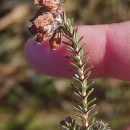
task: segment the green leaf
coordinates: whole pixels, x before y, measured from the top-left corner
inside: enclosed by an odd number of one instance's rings
[[[89,114],[96,106],[96,104],[95,104],[90,107],[88,109],[86,113],[87,114]]]
[[[66,50],[74,55],[76,55],[76,53],[72,50],[69,48],[66,49]]]
[[[73,58],[76,60],[74,61],[79,62],[80,61],[80,57],[78,56],[77,56]]]
[[[83,35],[78,41],[78,44],[80,44],[80,43],[84,37]]]
[[[69,63],[74,67],[78,69],[80,69],[79,66],[72,62]]]
[[[65,34],[62,35],[64,36],[72,42],[73,42],[73,39],[69,36]]]
[[[83,78],[83,82],[88,79],[91,73],[91,71],[89,71],[86,75],[84,79]]]
[[[83,63],[81,67],[82,68],[84,68],[87,63],[88,63],[89,59],[88,57]]]
[[[67,22],[69,27],[73,26],[72,25],[72,23],[70,19],[68,18],[67,17]]]
[[[81,93],[79,91],[78,92],[74,92],[74,93],[77,97],[82,98],[82,96]],[[78,92],[79,92],[79,93]]]
[[[82,121],[83,123],[83,120],[81,116],[77,115],[74,115],[72,116]]]
[[[71,47],[72,45],[70,43],[63,41],[61,42]]]
[[[78,108],[76,107],[74,107],[76,110],[82,114],[84,114],[84,112]]]
[[[84,59],[86,56],[87,54],[88,56],[89,52],[84,53],[86,54],[82,54],[84,55],[80,58]]]
[[[81,80],[75,77],[72,78],[81,83],[83,82],[81,81],[79,81]]]
[[[71,86],[75,88],[77,92],[78,91],[81,92],[81,88],[80,88],[75,85],[71,84]]]
[[[85,46],[81,46],[78,51],[77,53],[81,56],[82,59],[83,51],[83,47]]]
[[[77,42],[74,40],[72,40],[72,44],[76,49],[77,47]]]
[[[92,66],[88,67],[88,68],[84,70],[84,75],[87,75],[88,72],[89,74],[90,70],[94,67]]]
[[[85,97],[86,98],[88,98],[90,95],[94,90],[94,88],[92,88],[92,89],[88,91]]]
[[[94,81],[93,81],[87,85],[87,88],[91,87],[94,83]]]
[[[91,114],[88,119],[89,121],[92,120],[92,121],[96,118],[94,118],[97,113],[98,112],[95,112]]]
[[[96,100],[96,98],[95,98],[91,100],[90,100],[87,105],[87,107],[90,107]]]
[[[67,31],[70,31],[70,27],[68,23],[65,23],[65,27]]]
[[[74,29],[73,28],[72,38],[75,42],[77,47],[78,43],[78,39],[77,35],[78,27]]]

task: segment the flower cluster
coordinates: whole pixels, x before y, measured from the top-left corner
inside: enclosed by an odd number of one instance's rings
[[[63,8],[61,2],[58,0],[34,0],[34,4],[40,5],[41,7],[37,12],[34,17],[30,20],[31,24],[30,28],[29,26],[28,28],[30,32],[34,35],[36,35],[36,42],[39,43],[43,43],[41,42],[45,41],[49,40],[51,50],[56,50],[56,49],[59,45],[61,42],[61,33],[60,26],[61,26],[63,22],[62,18],[63,14]]]

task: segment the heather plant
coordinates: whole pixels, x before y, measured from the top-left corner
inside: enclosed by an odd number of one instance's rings
[[[61,43],[66,44],[68,53],[70,54],[65,56],[65,58],[67,58],[71,65],[73,69],[68,70],[71,71],[73,76],[72,76],[75,81],[77,81],[77,84],[71,84],[74,89],[75,103],[74,107],[76,111],[74,115],[66,117],[64,120],[60,121],[60,129],[63,130],[110,130],[110,129],[107,124],[102,121],[96,121],[95,116],[97,112],[95,111],[96,103],[95,105],[96,98],[90,98],[91,94],[93,93],[94,89],[92,86],[93,82],[92,83],[88,83],[88,79],[91,73],[91,70],[92,66],[88,67],[87,64],[89,61],[87,54],[89,53],[84,51],[84,46],[87,45],[82,43],[83,35],[82,37],[78,37],[78,27],[73,27],[73,20],[70,19],[66,17],[66,14],[62,4],[65,2],[62,2],[58,0],[34,0],[34,4],[37,4],[41,6],[41,7],[37,12],[35,16],[30,20],[31,24],[29,28],[30,32],[34,35],[36,35],[36,40],[35,44],[42,44],[43,41],[49,40],[50,48],[51,51],[56,51],[56,50]],[[68,38],[68,42],[62,41],[62,36],[64,36],[67,40]]]

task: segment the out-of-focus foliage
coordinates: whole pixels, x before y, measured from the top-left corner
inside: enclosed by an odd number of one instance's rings
[[[70,81],[65,79],[59,79],[41,75],[37,73],[28,66],[25,61],[23,51],[24,45],[26,40],[31,36],[26,28],[29,24],[29,19],[33,16],[37,9],[33,5],[33,0],[14,0],[10,1],[6,0],[1,0],[0,3],[0,130],[57,130],[59,121],[65,116],[69,114],[73,113],[73,108],[71,103],[72,99],[71,92],[71,88],[69,85]],[[111,125],[112,130],[119,130],[123,128],[126,124],[130,123],[130,82],[119,81],[114,79],[107,78],[96,80],[94,97],[98,97],[98,107],[97,105],[98,113],[97,118],[103,119]],[[130,19],[130,0],[67,0],[65,6],[68,16],[74,18],[74,24],[94,24],[109,23],[125,21]]]

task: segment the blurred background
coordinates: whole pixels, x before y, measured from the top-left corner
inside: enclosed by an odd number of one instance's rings
[[[71,95],[72,89],[70,86],[71,81],[67,79],[63,79],[45,76],[38,73],[31,69],[26,63],[23,52],[24,46],[26,40],[31,37],[30,33],[28,32],[27,27],[29,25],[29,21],[33,16],[35,14],[37,7],[33,6],[33,0],[0,0],[0,130],[55,130],[59,129],[58,122],[66,116],[73,113],[72,97]],[[115,79],[109,78],[103,78],[95,80],[95,91],[93,96],[98,98],[97,104],[98,102],[97,108],[98,112],[97,117],[98,119],[102,119],[110,124],[112,130],[121,130],[130,123],[130,82],[120,81]],[[102,24],[125,21],[130,19],[130,0],[67,0],[65,7],[67,11],[68,16],[74,18],[74,24]]]

